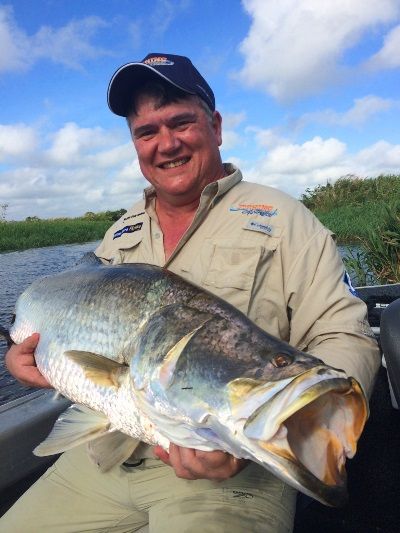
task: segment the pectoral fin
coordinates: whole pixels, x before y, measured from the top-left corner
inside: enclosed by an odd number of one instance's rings
[[[87,444],[87,448],[90,459],[98,466],[101,472],[106,472],[116,465],[122,464],[125,461],[131,456],[139,445],[140,441],[118,431],[111,431],[91,441]]]
[[[106,357],[91,352],[72,350],[64,352],[64,356],[81,366],[87,378],[98,385],[108,387],[119,387],[119,377],[121,373],[127,370],[127,366],[119,363]]]
[[[107,432],[109,428],[110,424],[107,418],[102,414],[94,411],[85,406],[74,404],[60,415],[47,438],[34,449],[33,453],[38,456],[46,456],[60,453],[96,438]]]

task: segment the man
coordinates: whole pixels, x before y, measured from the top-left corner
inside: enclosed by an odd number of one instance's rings
[[[245,313],[262,328],[336,367],[342,368],[360,381],[369,394],[379,362],[377,347],[365,317],[365,305],[351,293],[345,281],[343,267],[330,233],[298,202],[274,189],[244,182],[239,170],[220,161],[221,116],[215,109],[214,95],[208,84],[186,57],[167,54],[149,54],[143,61],[122,66],[113,76],[108,89],[108,103],[113,112],[127,119],[142,172],[151,185],[141,200],[110,228],[96,253],[105,263],[142,262],[162,265],[227,300]],[[101,474],[89,461],[83,448],[66,452],[4,518],[2,531],[135,531],[148,524],[151,532],[249,531],[286,532],[292,529],[295,505],[295,491],[257,465],[240,460],[220,451],[204,452],[171,445],[169,451],[156,447],[152,459],[143,445],[140,456],[106,474]],[[46,382],[34,366],[33,352],[39,337],[35,335],[7,352],[8,369],[22,382],[45,386]]]

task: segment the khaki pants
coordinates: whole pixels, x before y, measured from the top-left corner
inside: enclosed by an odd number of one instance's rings
[[[206,533],[291,532],[293,525],[296,491],[283,483],[256,464],[251,464],[235,477],[223,482],[214,482],[206,480],[187,481],[176,477],[172,468],[155,459],[146,459],[142,465],[132,468],[116,467],[106,474],[100,473],[87,457],[85,447],[79,447],[64,454],[20,499],[0,520],[0,533],[32,533],[121,532],[146,531],[153,533]]]

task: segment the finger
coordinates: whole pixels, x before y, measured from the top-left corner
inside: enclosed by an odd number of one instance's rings
[[[189,448],[180,447],[171,443],[169,451],[171,464],[173,466],[178,477],[183,477],[187,479],[196,479],[205,478],[214,479],[214,477],[220,478],[217,471],[216,473],[216,465],[219,468],[228,461],[225,452],[205,452]],[[214,460],[213,462],[213,456],[216,456]]]
[[[196,451],[197,458],[203,469],[197,471],[197,475],[203,474],[202,477],[206,477],[209,479],[217,480],[221,481],[232,477],[242,470],[249,462],[246,460],[237,458],[228,453],[220,451],[206,452]]]
[[[169,449],[169,457],[170,463],[173,468],[177,477],[191,480],[198,479],[198,476],[196,472],[196,464],[193,463],[196,461],[195,452],[193,449],[183,448],[171,443]]]
[[[200,464],[202,464],[205,468],[212,469],[223,467],[230,463],[232,456],[225,452],[220,450],[216,450],[211,452],[207,452],[199,450],[195,450],[196,457]]]
[[[170,458],[169,457],[169,453],[161,446],[155,446],[153,450],[154,455],[157,457],[166,464],[170,466],[171,466]]]
[[[27,354],[33,354],[36,348],[39,341],[40,336],[39,333],[33,333],[33,334],[24,340],[20,345],[20,353]]]
[[[21,383],[26,386],[33,387],[37,387],[52,388],[50,384],[39,371],[35,364],[34,351],[39,339],[39,334],[36,333],[27,338],[20,344],[13,345],[6,354],[5,359],[6,366],[9,372]]]

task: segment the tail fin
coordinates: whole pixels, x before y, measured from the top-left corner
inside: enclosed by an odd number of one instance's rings
[[[0,336],[4,337],[7,343],[8,347],[10,347],[13,343],[8,330],[4,328],[0,325]]]

